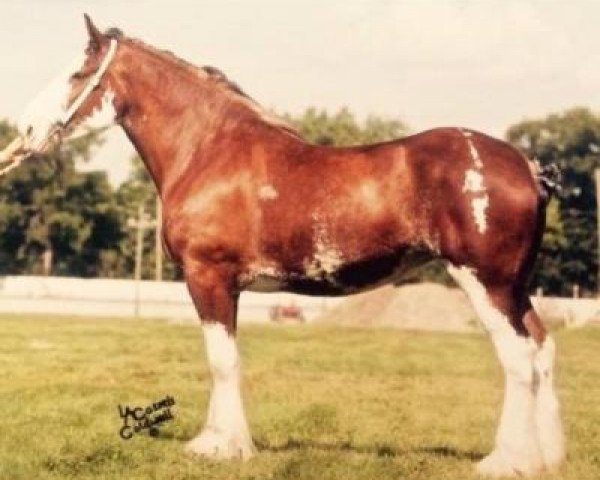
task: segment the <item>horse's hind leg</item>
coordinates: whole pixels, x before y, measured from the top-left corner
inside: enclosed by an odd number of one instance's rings
[[[468,295],[477,313],[491,337],[505,374],[505,391],[503,407],[493,452],[478,464],[479,473],[496,476],[525,474],[530,475],[547,466],[557,465],[562,460],[562,432],[558,411],[558,406],[552,384],[553,342],[547,336],[523,291],[515,291],[515,286],[484,286],[470,268],[450,266],[448,271]]]
[[[536,390],[535,407],[535,417],[538,437],[545,468],[552,469],[558,467],[562,462],[565,456],[564,437],[558,399],[555,392],[553,376],[555,353],[555,341],[547,334],[543,340],[537,342],[538,348],[534,360],[534,378]],[[524,324],[531,333],[535,325],[541,326],[541,322],[527,297],[525,305]]]

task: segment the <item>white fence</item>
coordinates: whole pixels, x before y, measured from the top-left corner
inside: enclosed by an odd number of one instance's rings
[[[541,317],[548,320],[557,320],[562,322],[567,326],[580,326],[592,322],[600,322],[600,300],[596,299],[581,298],[543,297],[532,297],[532,301],[536,310]]]
[[[60,277],[9,276],[0,278],[0,313],[27,314],[58,314],[97,317],[127,317],[138,316],[146,318],[198,319],[185,285],[179,282],[162,282],[144,281],[137,283],[131,280],[66,278]],[[271,306],[294,304],[301,308],[306,319],[310,321],[343,300],[343,298],[310,297],[281,293],[264,294],[245,292],[241,295],[238,319],[242,322],[268,322]],[[563,321],[566,325],[578,325],[600,320],[600,304],[599,300],[549,297],[532,297],[536,310],[545,318]]]
[[[55,277],[9,276],[0,278],[0,313],[31,314],[57,314],[99,317],[127,317],[136,316],[148,318],[198,319],[184,282],[163,282],[108,279],[90,279]],[[283,293],[264,294],[245,292],[241,295],[238,319],[243,322],[268,322],[270,308],[275,305],[286,305],[294,304],[301,308],[307,320],[311,320],[319,315],[326,309],[336,304],[341,299],[302,296]]]

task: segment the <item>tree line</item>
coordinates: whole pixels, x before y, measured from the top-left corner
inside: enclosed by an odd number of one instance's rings
[[[97,132],[90,133],[42,157],[27,161],[0,179],[0,275],[17,274],[36,274],[90,277],[131,278],[135,262],[135,229],[131,227],[141,204],[150,219],[156,216],[155,189],[139,158],[133,158],[129,179],[117,187],[111,185],[105,172],[80,172],[76,167],[77,162],[88,158],[92,150],[102,142],[102,135]],[[539,119],[520,121],[507,130],[506,139],[543,165],[556,164],[563,174],[562,191],[548,204],[547,227],[537,268],[532,283],[532,288],[540,287],[548,294],[569,294],[576,284],[583,293],[593,294],[597,288],[598,246],[594,170],[600,167],[600,117],[586,108],[575,108]],[[346,107],[334,113],[310,107],[300,116],[284,116],[307,140],[317,144],[338,146],[374,143],[401,137],[409,133],[409,127],[400,120],[371,116],[360,122]],[[152,279],[155,271],[154,232],[146,228],[143,239],[142,278]],[[418,278],[449,282],[441,265],[431,264],[418,273]],[[0,147],[6,145],[16,133],[8,121],[0,121]],[[181,272],[167,260],[163,267],[163,278],[181,279]]]

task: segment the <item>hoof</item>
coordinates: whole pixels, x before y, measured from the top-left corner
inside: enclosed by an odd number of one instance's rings
[[[186,452],[196,455],[219,459],[223,459],[238,458],[246,460],[252,457],[255,451],[252,441],[247,435],[237,434],[228,434],[207,429],[205,429],[202,433],[187,443],[185,448]]]
[[[505,454],[499,451],[495,450],[481,461],[477,465],[477,472],[481,475],[494,478],[516,476],[530,476],[539,472],[543,469],[543,465],[540,459],[536,458],[528,459],[520,459],[516,460]]]
[[[564,461],[565,457],[564,447],[561,443],[557,445],[542,445],[542,451],[543,459],[546,470],[551,471],[558,470]]]

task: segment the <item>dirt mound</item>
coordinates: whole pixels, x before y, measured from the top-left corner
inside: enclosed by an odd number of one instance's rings
[[[400,328],[426,330],[455,331],[471,331],[477,328],[476,316],[465,294],[459,289],[432,283],[409,284],[401,287],[387,286],[368,292],[351,296],[345,301],[323,314],[315,322],[322,322],[361,326],[390,326]]]

